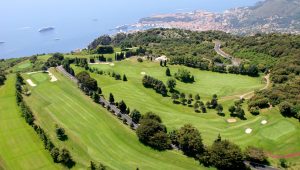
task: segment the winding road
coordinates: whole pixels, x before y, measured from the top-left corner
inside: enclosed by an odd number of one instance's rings
[[[234,66],[238,66],[242,63],[241,62],[239,59],[235,58],[232,56],[224,52],[221,48],[221,42],[217,40],[213,42],[215,43],[215,45],[214,49],[217,53],[218,54],[223,57],[227,59],[231,60],[232,64],[230,65]]]

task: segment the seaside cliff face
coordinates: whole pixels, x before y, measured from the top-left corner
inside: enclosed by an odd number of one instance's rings
[[[140,19],[140,21],[134,26],[138,27],[146,27],[144,26],[171,28],[180,28],[198,31],[217,30],[238,34],[253,34],[259,32],[267,33],[276,32],[300,34],[300,1],[296,0],[267,0],[258,3],[254,6],[250,7],[244,7],[227,10],[222,13],[216,13],[204,11],[196,11],[188,13],[181,13],[157,15]]]

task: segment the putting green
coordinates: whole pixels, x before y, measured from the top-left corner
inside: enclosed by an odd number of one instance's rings
[[[48,73],[35,73],[31,75],[33,81],[36,82],[42,82],[49,79],[49,77]]]
[[[287,121],[283,120],[282,121],[274,123],[275,124],[270,125],[266,128],[263,129],[260,133],[265,137],[272,140],[276,140],[281,137],[285,135],[295,131],[296,129],[295,125]]]

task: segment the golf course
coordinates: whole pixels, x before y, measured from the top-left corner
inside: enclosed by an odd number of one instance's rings
[[[137,168],[144,169],[207,169],[200,166],[198,162],[181,154],[179,151],[171,151],[159,152],[145,146],[139,142],[134,132],[128,127],[110,113],[98,105],[94,103],[79,90],[75,84],[52,68],[51,71],[59,81],[51,82],[48,73],[24,74],[24,79],[30,78],[37,86],[31,88],[32,92],[31,96],[25,99],[30,106],[36,117],[36,122],[46,130],[52,140],[59,145],[69,149],[76,163],[75,169],[81,169],[89,166],[90,161],[101,162],[110,169],[133,169]],[[57,124],[65,129],[69,139],[63,142],[56,139],[55,132],[55,124]]]
[[[87,48],[64,53],[39,54],[18,59],[0,60],[0,170],[43,169],[138,170],[160,169],[165,170],[192,170],[201,169],[236,170],[256,169],[257,164],[264,170],[281,168],[294,170],[300,168],[300,104],[299,100],[300,80],[299,43],[300,37],[289,35],[260,35],[241,37],[221,32],[197,32],[174,29],[153,29],[129,34],[118,34],[114,36],[104,35],[91,42]],[[271,44],[281,44],[281,40],[288,43],[285,49]],[[251,54],[252,58],[248,56],[237,58],[234,54]],[[266,57],[273,59],[264,61]]]
[[[121,61],[116,61],[110,64],[91,64],[90,68],[96,68],[105,72],[101,75],[89,72],[91,76],[96,79],[103,92],[104,97],[108,99],[109,93],[113,93],[117,101],[124,100],[131,110],[135,109],[143,111],[142,114],[148,111],[154,112],[160,116],[170,132],[186,124],[191,124],[197,128],[203,137],[204,143],[208,145],[212,143],[220,133],[223,138],[234,142],[243,148],[254,145],[263,148],[269,153],[276,155],[285,155],[300,150],[299,137],[299,125],[297,121],[292,119],[284,119],[276,107],[262,110],[259,116],[254,116],[246,110],[246,121],[236,118],[236,122],[232,123],[226,122],[230,117],[228,109],[240,96],[246,93],[263,88],[266,84],[261,77],[252,77],[239,75],[215,73],[176,65],[167,66],[174,74],[180,67],[189,70],[195,77],[195,83],[184,83],[177,81],[176,90],[190,94],[200,94],[201,100],[205,102],[211,99],[212,94],[217,94],[220,101],[224,108],[225,116],[219,116],[215,110],[210,110],[206,113],[196,113],[193,108],[173,103],[171,97],[164,97],[152,90],[144,87],[141,82],[144,74],[150,75],[166,82],[168,78],[165,74],[166,67],[162,67],[156,62],[145,61],[140,63],[134,58]],[[58,79],[52,83],[49,74],[40,72],[27,74],[23,74],[24,80],[31,80],[34,86],[27,85],[32,92],[30,96],[24,98],[36,116],[36,123],[44,128],[54,142],[60,146],[68,148],[77,164],[75,168],[81,168],[89,166],[89,161],[101,162],[111,169],[131,169],[136,168],[147,169],[155,167],[159,169],[203,169],[194,159],[185,156],[179,151],[156,151],[140,143],[132,130],[116,117],[86,96],[80,91],[75,83],[53,68],[49,71]],[[66,129],[69,140],[62,142],[56,138],[55,129],[56,124]],[[121,74],[126,74],[128,81],[116,80],[106,73],[113,72]],[[72,65],[77,74],[85,69]],[[245,133],[246,128],[251,128],[251,133]],[[242,106],[247,110],[246,104]],[[270,162],[277,160],[271,158]],[[263,124],[262,120],[268,122]]]

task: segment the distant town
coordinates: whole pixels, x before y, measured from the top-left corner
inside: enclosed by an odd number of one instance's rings
[[[167,14],[161,14],[148,17],[140,19],[139,22],[132,25],[133,30],[143,30],[146,28],[175,28],[186,29],[196,31],[200,31],[217,30],[235,34],[253,34],[258,32],[265,33],[269,33],[278,32],[285,33],[300,34],[300,28],[299,30],[300,21],[295,19],[296,20],[290,20],[287,22],[284,18],[274,15],[269,17],[259,18],[253,18],[252,11],[251,7],[242,7],[224,11],[224,13],[217,13],[200,10],[190,12]],[[283,19],[286,23],[281,23]]]

